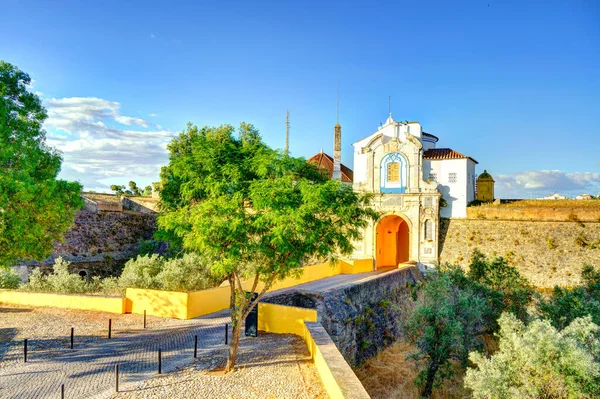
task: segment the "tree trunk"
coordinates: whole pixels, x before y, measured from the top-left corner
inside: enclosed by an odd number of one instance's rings
[[[230,343],[229,354],[225,371],[227,373],[231,372],[234,368],[236,363],[238,349],[241,332],[241,328],[242,324],[238,317],[238,322],[232,325],[232,334]]]
[[[435,379],[435,376],[437,372],[439,367],[437,362],[432,362],[429,367],[427,373],[426,383],[422,393],[422,397],[425,398],[430,398],[432,394],[433,387]]]

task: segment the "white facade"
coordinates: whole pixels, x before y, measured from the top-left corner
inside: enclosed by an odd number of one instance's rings
[[[358,191],[375,193],[374,206],[382,215],[378,221],[372,223],[366,228],[361,241],[355,243],[354,258],[373,258],[376,268],[395,266],[399,263],[411,262],[423,265],[436,265],[438,258],[438,241],[439,217],[466,217],[467,203],[475,199],[475,160],[452,150],[435,148],[439,138],[424,132],[419,122],[396,122],[390,115],[385,124],[374,133],[354,144],[354,173],[353,188]],[[447,201],[447,206],[439,208],[441,196]]]

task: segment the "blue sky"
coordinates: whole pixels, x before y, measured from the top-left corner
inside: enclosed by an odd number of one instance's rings
[[[497,196],[522,197],[545,195],[555,191],[570,195],[600,192],[600,8],[598,1],[473,1],[313,2],[183,1],[161,2],[139,1],[107,1],[103,2],[0,0],[3,21],[0,27],[0,58],[29,73],[35,81],[32,90],[40,93],[51,115],[46,124],[50,143],[64,152],[63,178],[82,181],[86,189],[105,190],[109,184],[135,180],[142,186],[158,179],[159,166],[168,163],[164,145],[190,121],[198,125],[249,122],[259,127],[267,143],[274,147],[284,147],[286,109],[291,109],[291,154],[308,157],[322,149],[331,154],[338,80],[341,100],[340,121],[343,128],[343,162],[352,168],[352,143],[370,134],[387,118],[388,98],[391,94],[394,119],[420,121],[426,131],[441,137],[437,147],[449,147],[478,159],[478,174],[487,169],[497,179]]]

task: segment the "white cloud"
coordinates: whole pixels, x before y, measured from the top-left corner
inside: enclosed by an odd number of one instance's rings
[[[579,172],[569,173],[558,170],[533,170],[535,171],[515,172],[510,175],[500,175],[494,176],[496,183],[496,189],[500,197],[508,196],[517,198],[543,195],[556,192],[569,195],[574,195],[578,193],[593,192],[600,189],[600,174],[593,172]]]
[[[155,39],[157,37],[152,33],[151,32],[150,37],[151,39]]]
[[[63,178],[80,181],[87,189],[96,189],[109,188],[100,180],[114,178],[133,180],[139,178],[158,179],[160,167],[168,163],[167,144],[176,134],[138,118],[119,115],[120,103],[93,97],[70,97],[72,98],[53,99],[46,102],[49,117],[44,125],[48,130],[48,143],[61,151],[64,159],[62,173]],[[121,129],[120,125],[131,126],[136,125],[146,129]]]
[[[152,113],[148,115],[151,117],[155,117],[158,115],[156,113]]]
[[[140,118],[131,117],[123,116],[116,116],[114,119],[118,122],[122,124],[130,126],[130,125],[135,124],[144,127],[148,127],[148,122]]]

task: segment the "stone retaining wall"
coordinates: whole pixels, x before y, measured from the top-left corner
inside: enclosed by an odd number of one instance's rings
[[[547,288],[557,285],[566,286],[578,284],[580,280],[580,271],[584,264],[589,264],[600,268],[600,222],[552,221],[528,221],[473,219],[443,219],[440,224],[440,238],[439,243],[440,263],[450,263],[468,267],[473,250],[477,249],[488,256],[502,256],[508,259],[510,263],[518,267],[522,274],[538,287]]]

